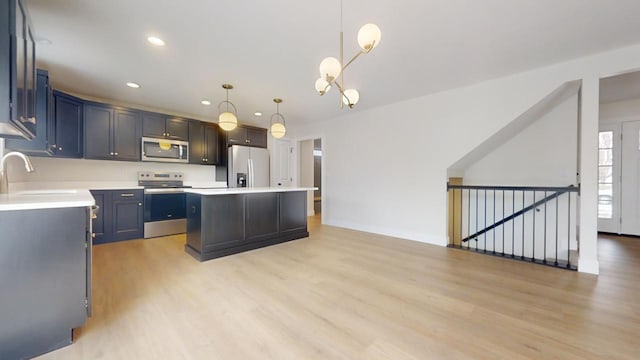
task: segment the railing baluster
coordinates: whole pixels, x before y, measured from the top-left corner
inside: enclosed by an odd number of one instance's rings
[[[567,192],[568,198],[568,220],[567,225],[568,229],[567,244],[567,268],[571,268],[570,255],[570,243],[571,235],[570,237],[571,229],[571,225],[570,221],[571,217],[571,194]]]
[[[522,238],[521,255],[521,259],[525,260],[524,259],[524,255],[525,237],[525,222],[526,214],[523,213],[522,220]],[[525,205],[525,193],[523,189],[522,194],[522,209],[524,209]]]
[[[493,223],[496,223],[496,214],[495,210],[496,197],[495,190],[493,190],[493,215],[492,219]],[[495,231],[496,231],[494,227],[493,230],[493,244],[492,253],[495,254]]]
[[[533,217],[532,226],[533,231],[532,238],[532,261],[535,262],[535,242],[536,238],[535,235],[536,225],[535,227],[536,220],[536,216],[537,208],[534,208],[532,212],[532,219]],[[534,190],[533,195],[533,202],[535,205],[536,201],[536,193]]]
[[[479,196],[478,189],[476,189],[476,199],[475,203],[476,207],[475,212],[475,222],[476,228],[475,233],[478,233],[478,200]],[[477,235],[475,239],[476,245],[475,249],[477,252],[478,248],[478,237]]]
[[[487,191],[485,188],[484,193],[483,201],[484,203],[484,229],[488,228],[487,227],[486,225],[487,223]],[[484,243],[483,250],[486,254],[487,238],[487,234],[485,231],[483,238],[484,238]]]
[[[462,214],[463,202],[463,190],[461,190],[460,195],[460,226],[459,239],[459,243],[460,247],[462,247],[463,225],[463,218]]]
[[[555,214],[556,212],[555,231],[555,266],[558,266],[558,226],[559,212],[558,207],[559,197],[556,197],[555,201],[556,203],[556,209]]]
[[[545,201],[544,206],[544,248],[543,263],[546,264],[546,257],[547,237],[547,202],[549,201]],[[545,200],[547,197],[547,191],[545,191],[544,194]]]
[[[471,197],[470,192],[471,194],[471,189],[468,189],[468,217],[467,230],[467,235],[468,237],[471,233],[470,228],[471,230],[470,223],[471,218],[470,213],[471,209],[471,205],[470,200],[471,202]],[[467,242],[467,248],[469,248],[469,242]]]
[[[511,256],[514,257],[515,237],[515,218],[513,218],[512,221],[512,249],[511,247],[512,252]],[[515,190],[513,190],[512,193],[512,214],[516,213],[515,212]]]
[[[502,247],[501,252],[504,257],[504,253],[505,235],[505,224],[502,224]],[[502,190],[502,214],[503,220],[505,217],[505,192],[506,191]]]

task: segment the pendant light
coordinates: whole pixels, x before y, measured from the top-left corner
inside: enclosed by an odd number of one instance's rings
[[[218,106],[219,115],[219,119],[218,124],[220,128],[226,131],[231,131],[237,127],[237,110],[233,103],[228,100],[228,91],[233,89],[233,85],[229,84],[223,84],[222,86],[226,92],[226,100],[221,102]],[[221,112],[221,105],[226,104],[225,112]],[[229,104],[233,108],[233,112],[229,112]]]
[[[284,137],[286,133],[285,120],[283,115],[279,113],[279,104],[283,102],[283,100],[279,98],[274,98],[273,101],[276,105],[277,109],[276,113],[272,115],[270,120],[271,124],[270,130],[273,137],[278,139]],[[275,122],[274,120],[275,117]]]
[[[380,43],[381,37],[381,31],[377,25],[369,23],[361,27],[357,36],[357,41],[361,49],[345,65],[343,61],[343,55],[344,51],[343,46],[342,15],[342,0],[340,6],[340,24],[341,28],[340,35],[340,59],[333,57],[328,57],[322,60],[319,67],[320,76],[315,83],[315,89],[320,96],[329,91],[332,85],[335,85],[341,96],[341,100],[340,104],[341,108],[346,105],[351,109],[359,100],[359,92],[355,89],[344,89],[344,73],[346,68],[357,59],[360,55],[369,53],[372,50]]]

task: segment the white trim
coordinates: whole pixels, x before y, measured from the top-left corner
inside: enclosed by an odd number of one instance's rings
[[[587,273],[597,275],[599,275],[599,262],[596,260],[586,260],[580,259],[578,262],[578,271],[583,273]]]

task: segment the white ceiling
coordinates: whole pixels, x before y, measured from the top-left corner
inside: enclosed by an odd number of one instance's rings
[[[356,38],[359,27],[371,21],[382,29],[382,41],[373,52],[357,60],[346,72],[345,86],[360,89],[360,101],[353,110],[340,110],[339,99],[334,89],[321,98],[316,94],[313,85],[318,75],[318,64],[325,56],[338,56],[340,1],[261,0],[188,0],[26,0],[38,36],[50,40],[51,44],[40,44],[37,50],[38,65],[49,70],[54,86],[69,91],[213,119],[217,118],[216,104],[224,98],[222,83],[229,82],[236,85],[229,98],[237,105],[240,120],[267,127],[269,115],[275,112],[274,96],[285,99],[280,108],[288,122],[320,120],[337,116],[346,111],[358,111],[549,64],[640,42],[640,0],[403,0],[345,0],[344,8],[345,58],[358,50]],[[155,48],[145,41],[150,34],[166,40],[166,48]],[[143,87],[136,90],[124,86],[127,81],[139,82]],[[199,104],[205,97],[214,104],[208,108]],[[265,115],[259,120],[252,114],[261,110]]]

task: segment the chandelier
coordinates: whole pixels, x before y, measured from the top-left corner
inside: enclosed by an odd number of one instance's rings
[[[320,72],[320,76],[315,83],[315,89],[321,97],[334,86],[337,88],[341,96],[340,105],[342,109],[346,105],[351,109],[359,100],[359,92],[355,89],[345,89],[344,84],[344,70],[357,59],[360,55],[367,54],[372,50],[380,43],[381,35],[381,31],[377,25],[370,23],[361,27],[358,33],[357,40],[361,49],[345,64],[343,57],[344,52],[343,47],[342,14],[342,0],[341,7],[340,21],[341,25],[340,38],[340,59],[333,57],[328,57],[322,60],[319,67]]]

